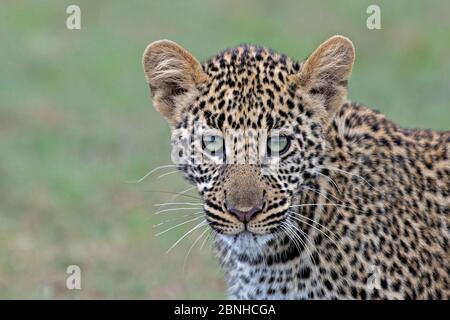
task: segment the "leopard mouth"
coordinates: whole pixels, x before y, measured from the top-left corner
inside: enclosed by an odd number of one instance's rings
[[[251,220],[247,222],[231,221],[226,224],[221,224],[221,221],[217,222],[217,215],[213,214],[209,214],[207,210],[205,210],[207,218],[212,229],[219,234],[230,237],[241,236],[246,237],[250,236],[255,237],[261,237],[277,233],[283,230],[283,225],[288,217],[288,208],[287,208],[275,213],[263,213],[267,218],[260,220],[259,219]],[[228,214],[222,213],[226,216]]]

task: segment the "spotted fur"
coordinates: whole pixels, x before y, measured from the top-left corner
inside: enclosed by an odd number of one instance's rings
[[[143,61],[146,78],[151,88],[155,107],[166,117],[172,128],[172,144],[180,169],[187,179],[195,185],[203,199],[205,216],[215,235],[214,241],[232,298],[247,299],[449,299],[450,131],[444,132],[402,128],[375,111],[347,100],[347,85],[354,59],[354,47],[347,38],[336,36],[329,39],[301,63],[269,49],[248,45],[229,49],[202,64],[175,43],[165,40],[151,44],[145,51]],[[260,141],[264,141],[271,132],[279,132],[290,137],[289,151],[273,158],[266,152],[260,156]],[[205,154],[199,137],[207,131],[225,136],[225,153],[217,155]],[[229,198],[245,209],[259,203],[261,207],[251,220],[242,222],[226,207]]]

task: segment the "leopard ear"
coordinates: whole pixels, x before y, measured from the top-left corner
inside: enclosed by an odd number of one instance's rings
[[[207,80],[207,76],[202,69],[201,64],[188,52],[176,43],[168,40],[159,40],[148,45],[144,52],[142,61],[146,79],[150,87],[154,106],[172,125],[176,123],[178,113],[182,107],[187,105],[193,97],[198,91],[198,86]]]
[[[332,113],[346,101],[347,97],[347,83],[350,76],[354,61],[355,55],[355,50],[352,42],[348,38],[337,35],[330,38],[320,45],[306,60],[302,65],[300,72],[292,77],[295,83],[300,86],[303,90],[320,99],[327,110]]]

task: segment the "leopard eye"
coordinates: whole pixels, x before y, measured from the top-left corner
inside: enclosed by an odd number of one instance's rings
[[[207,151],[209,153],[215,155],[220,154],[223,152],[224,142],[223,137],[222,137],[218,135],[204,135],[202,139],[203,149]]]
[[[267,141],[267,146],[269,155],[276,154],[280,155],[286,152],[289,148],[290,144],[290,140],[287,136],[279,135],[273,135],[275,136],[271,136]]]

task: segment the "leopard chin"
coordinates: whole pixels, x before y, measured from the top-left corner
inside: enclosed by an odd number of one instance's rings
[[[264,249],[270,241],[271,241],[275,238],[275,234],[257,234],[250,232],[247,230],[235,235],[218,234],[218,240],[224,243],[228,248],[230,250],[237,254],[245,253],[250,256],[259,256],[264,254]]]

